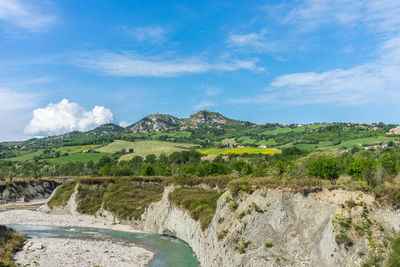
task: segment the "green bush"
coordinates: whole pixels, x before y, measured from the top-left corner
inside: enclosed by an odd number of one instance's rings
[[[340,169],[335,159],[331,158],[320,158],[315,160],[308,166],[308,170],[310,175],[315,177],[324,179],[335,180],[339,177],[339,171]]]
[[[270,248],[273,247],[273,242],[271,241],[266,241],[264,244],[266,248]]]
[[[155,175],[155,171],[154,168],[150,165],[146,165],[142,168],[141,175],[144,176],[151,176]]]
[[[400,234],[397,234],[397,236],[393,238],[390,245],[391,249],[387,262],[387,266],[390,267],[396,267],[400,266]]]
[[[233,201],[230,205],[229,207],[231,211],[233,211],[237,209],[239,205],[238,204],[234,199]]]

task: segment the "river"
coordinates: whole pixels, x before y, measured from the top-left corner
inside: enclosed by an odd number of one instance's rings
[[[8,227],[25,234],[29,237],[45,237],[78,238],[91,238],[95,236],[109,237],[133,243],[151,251],[156,254],[148,266],[153,267],[167,267],[171,266],[194,267],[200,266],[192,249],[184,242],[180,240],[156,234],[151,234],[133,233],[113,231],[88,228],[74,228],[56,227],[38,226],[16,225],[5,225]]]

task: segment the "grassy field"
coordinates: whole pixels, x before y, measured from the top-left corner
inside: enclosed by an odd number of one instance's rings
[[[35,155],[39,155],[45,150],[41,149],[40,150],[33,152],[22,155],[17,157],[4,159],[2,160],[22,161],[24,161],[33,160]]]
[[[67,146],[56,149],[56,151],[58,151],[61,153],[68,153],[70,154],[79,153],[83,151],[87,151],[97,148],[95,147],[99,147],[99,145],[82,145],[80,146]]]
[[[262,135],[273,135],[290,132],[304,132],[304,131],[317,129],[321,127],[325,126],[325,124],[317,124],[315,125],[309,125],[293,128],[294,129],[287,127],[282,127],[277,129],[271,130],[266,131],[262,132]]]
[[[57,158],[55,158],[42,160],[44,161],[53,163],[57,163],[64,164],[66,163],[78,161],[83,162],[93,161],[96,162],[100,160],[104,155],[107,155],[107,153],[77,153],[66,156]]]
[[[215,148],[202,150],[198,150],[200,153],[210,155],[230,154],[242,154],[246,153],[251,154],[260,154],[258,153],[265,154],[269,154],[282,153],[278,150],[272,149],[254,148],[250,147],[246,147],[244,148],[233,148],[223,149]]]
[[[188,149],[196,147],[192,144],[177,143],[160,141],[146,141],[132,142],[117,140],[110,144],[100,148],[96,149],[96,151],[107,153],[113,153],[118,152],[125,148],[126,150],[133,149],[134,152],[122,156],[119,160],[129,160],[135,156],[140,156],[144,157],[150,154],[160,155],[161,154],[170,154],[174,152]]]
[[[78,158],[78,160],[85,159],[83,158],[88,158],[90,159],[84,161],[93,160],[99,160],[94,156],[90,156],[86,157],[78,156],[71,157],[71,155],[79,153],[80,155],[82,151],[88,151],[97,147],[99,146],[97,145],[82,145],[80,146],[66,146],[55,149],[53,150],[58,151],[62,154],[67,153],[70,155],[61,159],[62,158],[52,159],[46,159],[46,161],[57,162],[64,162],[74,161],[75,158]],[[26,161],[33,160],[35,156],[38,156],[43,153],[44,149],[40,149],[34,152],[27,153],[17,157],[5,159],[5,160],[20,161]]]

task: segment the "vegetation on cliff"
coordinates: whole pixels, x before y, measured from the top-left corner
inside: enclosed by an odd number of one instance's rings
[[[176,188],[169,196],[169,200],[176,205],[188,210],[192,218],[199,221],[203,231],[209,225],[215,213],[217,205],[217,202],[222,193],[216,190],[210,189],[205,189],[198,187],[182,187],[180,188]]]
[[[8,267],[12,267],[16,266],[13,260],[14,253],[22,247],[25,241],[25,239],[23,235],[11,229],[7,228],[4,226],[0,225],[0,266]]]
[[[150,181],[152,180],[122,178],[120,179],[110,179],[80,179],[78,189],[78,205],[77,210],[81,213],[93,215],[102,208],[111,212],[120,219],[125,220],[140,219],[140,217],[149,205],[153,202],[161,200],[164,187],[160,180]]]

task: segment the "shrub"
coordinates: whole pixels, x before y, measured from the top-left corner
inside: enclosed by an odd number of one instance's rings
[[[258,212],[263,212],[263,211],[257,204],[253,202],[252,205],[255,211]]]
[[[226,236],[228,232],[229,231],[225,229],[223,230],[217,234],[218,241],[219,240],[223,240]]]
[[[400,234],[397,234],[392,240],[390,245],[391,249],[388,259],[387,264],[388,267],[395,267],[400,266]]]
[[[360,180],[363,178],[368,178],[372,173],[373,166],[373,162],[370,160],[366,158],[359,158],[352,161],[347,170],[347,172],[351,177],[355,179]]]
[[[335,180],[339,177],[339,167],[335,159],[329,158],[320,158],[315,160],[308,166],[308,170],[311,176],[312,176],[324,179]]]
[[[351,247],[353,244],[352,240],[347,236],[348,235],[344,233],[340,233],[335,236],[335,240],[338,245],[340,245],[344,244],[345,248]]]
[[[155,171],[153,167],[151,165],[148,165],[144,166],[141,172],[141,175],[144,176],[151,176],[155,175]]]
[[[266,241],[264,244],[266,248],[270,248],[273,247],[273,242],[271,241]]]
[[[239,205],[238,204],[234,199],[233,201],[230,205],[229,207],[231,211],[233,211],[237,209]]]

